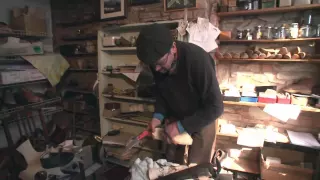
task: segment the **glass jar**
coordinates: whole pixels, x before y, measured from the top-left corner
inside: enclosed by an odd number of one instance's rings
[[[311,32],[312,34],[312,30],[310,25],[305,25],[301,27],[302,33],[302,37],[307,38],[312,37]]]
[[[320,37],[320,24],[317,25],[317,29],[316,36],[319,37]]]
[[[264,38],[268,39],[272,39],[273,38],[272,27],[270,26],[268,26],[267,29],[264,34],[265,34],[264,37]]]
[[[248,2],[248,10],[253,10],[253,4],[251,0],[246,1]]]
[[[275,39],[279,39],[280,37],[279,33],[280,34],[278,27],[274,27],[273,32],[273,38]]]
[[[280,28],[279,35],[279,39],[285,39],[286,37],[286,30],[285,26],[283,26]]]
[[[259,8],[259,0],[254,0],[252,1],[253,9],[254,10],[260,9]]]
[[[262,37],[261,26],[258,26],[256,31],[255,38],[256,39],[261,39]]]
[[[298,23],[292,23],[290,29],[290,38],[296,39],[297,37],[298,39],[299,32]]]
[[[246,37],[244,37],[248,40],[252,40],[252,36],[251,31],[252,30],[248,29],[246,31]]]

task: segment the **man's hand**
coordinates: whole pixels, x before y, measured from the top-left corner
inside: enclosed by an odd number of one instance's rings
[[[160,124],[161,126],[161,121],[159,119],[155,118],[153,118],[150,123],[149,122],[148,128],[151,132],[155,132],[155,128],[159,126]]]
[[[180,134],[178,128],[177,122],[168,123],[166,122],[165,130],[167,137],[167,139],[168,143],[172,143],[171,142],[175,144],[176,144],[178,143],[174,141],[174,137],[178,136]]]

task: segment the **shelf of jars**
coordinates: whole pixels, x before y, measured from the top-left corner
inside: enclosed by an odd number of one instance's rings
[[[306,42],[311,41],[320,42],[320,24],[316,26],[311,24],[311,22],[308,24],[302,25],[298,23],[293,23],[290,25],[284,24],[280,27],[270,27],[272,26],[264,27],[260,26],[260,25],[253,29],[238,30],[235,35],[230,31],[222,31],[219,37],[219,43],[281,43],[302,42]]]
[[[224,17],[241,16],[256,15],[278,13],[282,13],[291,12],[309,10],[316,9],[320,9],[320,4],[311,4],[307,5],[303,5],[295,6],[283,7],[269,8],[250,10],[243,10],[228,12],[220,12],[216,14],[220,17]]]

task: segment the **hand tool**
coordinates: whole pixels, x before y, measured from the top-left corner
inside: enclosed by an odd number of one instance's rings
[[[149,131],[150,130],[144,130],[143,132],[138,135],[139,136],[134,137],[127,142],[126,147],[124,152],[130,151],[129,150],[133,147],[139,144],[140,141],[151,134]]]

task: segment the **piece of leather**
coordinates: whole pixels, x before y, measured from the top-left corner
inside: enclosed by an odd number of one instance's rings
[[[74,157],[74,153],[68,152],[62,152],[58,153],[45,153],[41,156],[40,161],[43,168],[47,169],[64,166],[69,163],[71,162]]]

